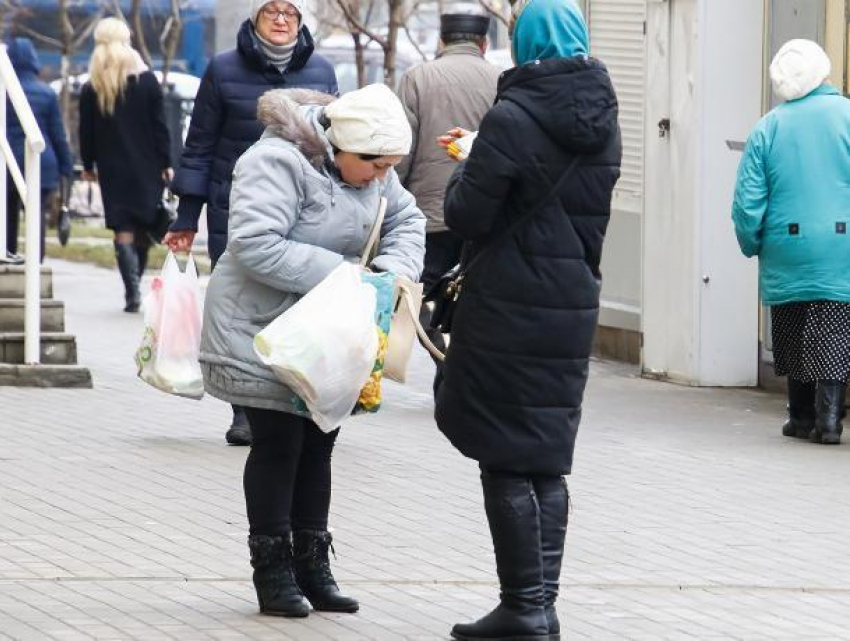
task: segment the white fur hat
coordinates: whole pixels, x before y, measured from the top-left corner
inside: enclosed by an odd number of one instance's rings
[[[783,101],[795,100],[806,96],[825,82],[831,73],[831,66],[829,58],[821,46],[812,41],[803,39],[793,39],[783,45],[774,58],[770,66],[770,75],[774,92]]]
[[[339,150],[354,153],[381,156],[408,155],[412,144],[412,135],[410,126],[402,104],[391,89],[383,84],[373,84],[345,94],[324,109],[324,114],[330,122],[330,127],[327,131],[328,140]]]
[[[256,24],[259,13],[266,5],[274,0],[252,0],[250,7],[250,19],[253,24]],[[299,21],[303,20],[304,8],[304,0],[283,0],[288,4],[292,6],[298,12],[301,17]]]

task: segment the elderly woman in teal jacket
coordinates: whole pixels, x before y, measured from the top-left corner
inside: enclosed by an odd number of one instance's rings
[[[808,439],[815,443],[838,444],[842,430],[843,405],[850,365],[850,238],[847,227],[850,222],[850,102],[826,82],[830,72],[830,62],[822,48],[812,41],[792,40],[782,47],[771,64],[770,72],[774,90],[785,102],[763,117],[749,138],[739,169],[733,208],[733,221],[742,253],[759,258],[760,293],[764,304],[770,306],[776,374],[787,377],[789,419],[782,428],[785,436]]]

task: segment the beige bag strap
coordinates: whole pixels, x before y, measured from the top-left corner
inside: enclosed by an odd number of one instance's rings
[[[412,293],[403,285],[399,285],[400,296],[406,310],[414,326],[420,342],[432,356],[440,361],[445,361],[445,354],[438,349],[433,343],[427,334],[420,321],[415,311],[415,304]]]
[[[361,254],[360,265],[364,267],[368,265],[377,253],[382,225],[384,220],[387,207],[387,199],[383,196],[379,202],[378,212],[362,255]]]

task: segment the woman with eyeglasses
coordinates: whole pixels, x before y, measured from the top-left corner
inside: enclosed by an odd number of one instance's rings
[[[257,119],[257,101],[260,96],[271,89],[309,89],[334,95],[338,94],[337,80],[332,64],[314,52],[314,44],[309,29],[302,23],[304,0],[278,1],[252,0],[248,19],[242,24],[237,39],[237,48],[215,56],[207,68],[197,96],[185,147],[172,187],[180,199],[177,219],[163,241],[174,251],[190,251],[202,209],[206,204],[209,253],[214,266],[224,251],[227,240],[231,177],[236,160],[262,135],[263,127]],[[232,445],[251,445],[251,434],[244,412],[234,405],[232,423],[226,435],[227,442]]]

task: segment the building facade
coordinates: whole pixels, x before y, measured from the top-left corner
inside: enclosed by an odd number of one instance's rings
[[[774,105],[768,78],[769,63],[780,46],[794,36],[820,41],[833,61],[832,83],[846,91],[847,29],[845,0],[584,0],[593,53],[607,63],[619,95],[624,146],[623,174],[615,192],[612,217],[603,264],[603,300],[597,344],[598,353],[640,363],[643,374],[696,386],[751,386],[770,383],[771,349],[767,314],[758,306],[757,261],[743,258],[738,250],[730,215],[736,172],[744,142],[759,118]]]

